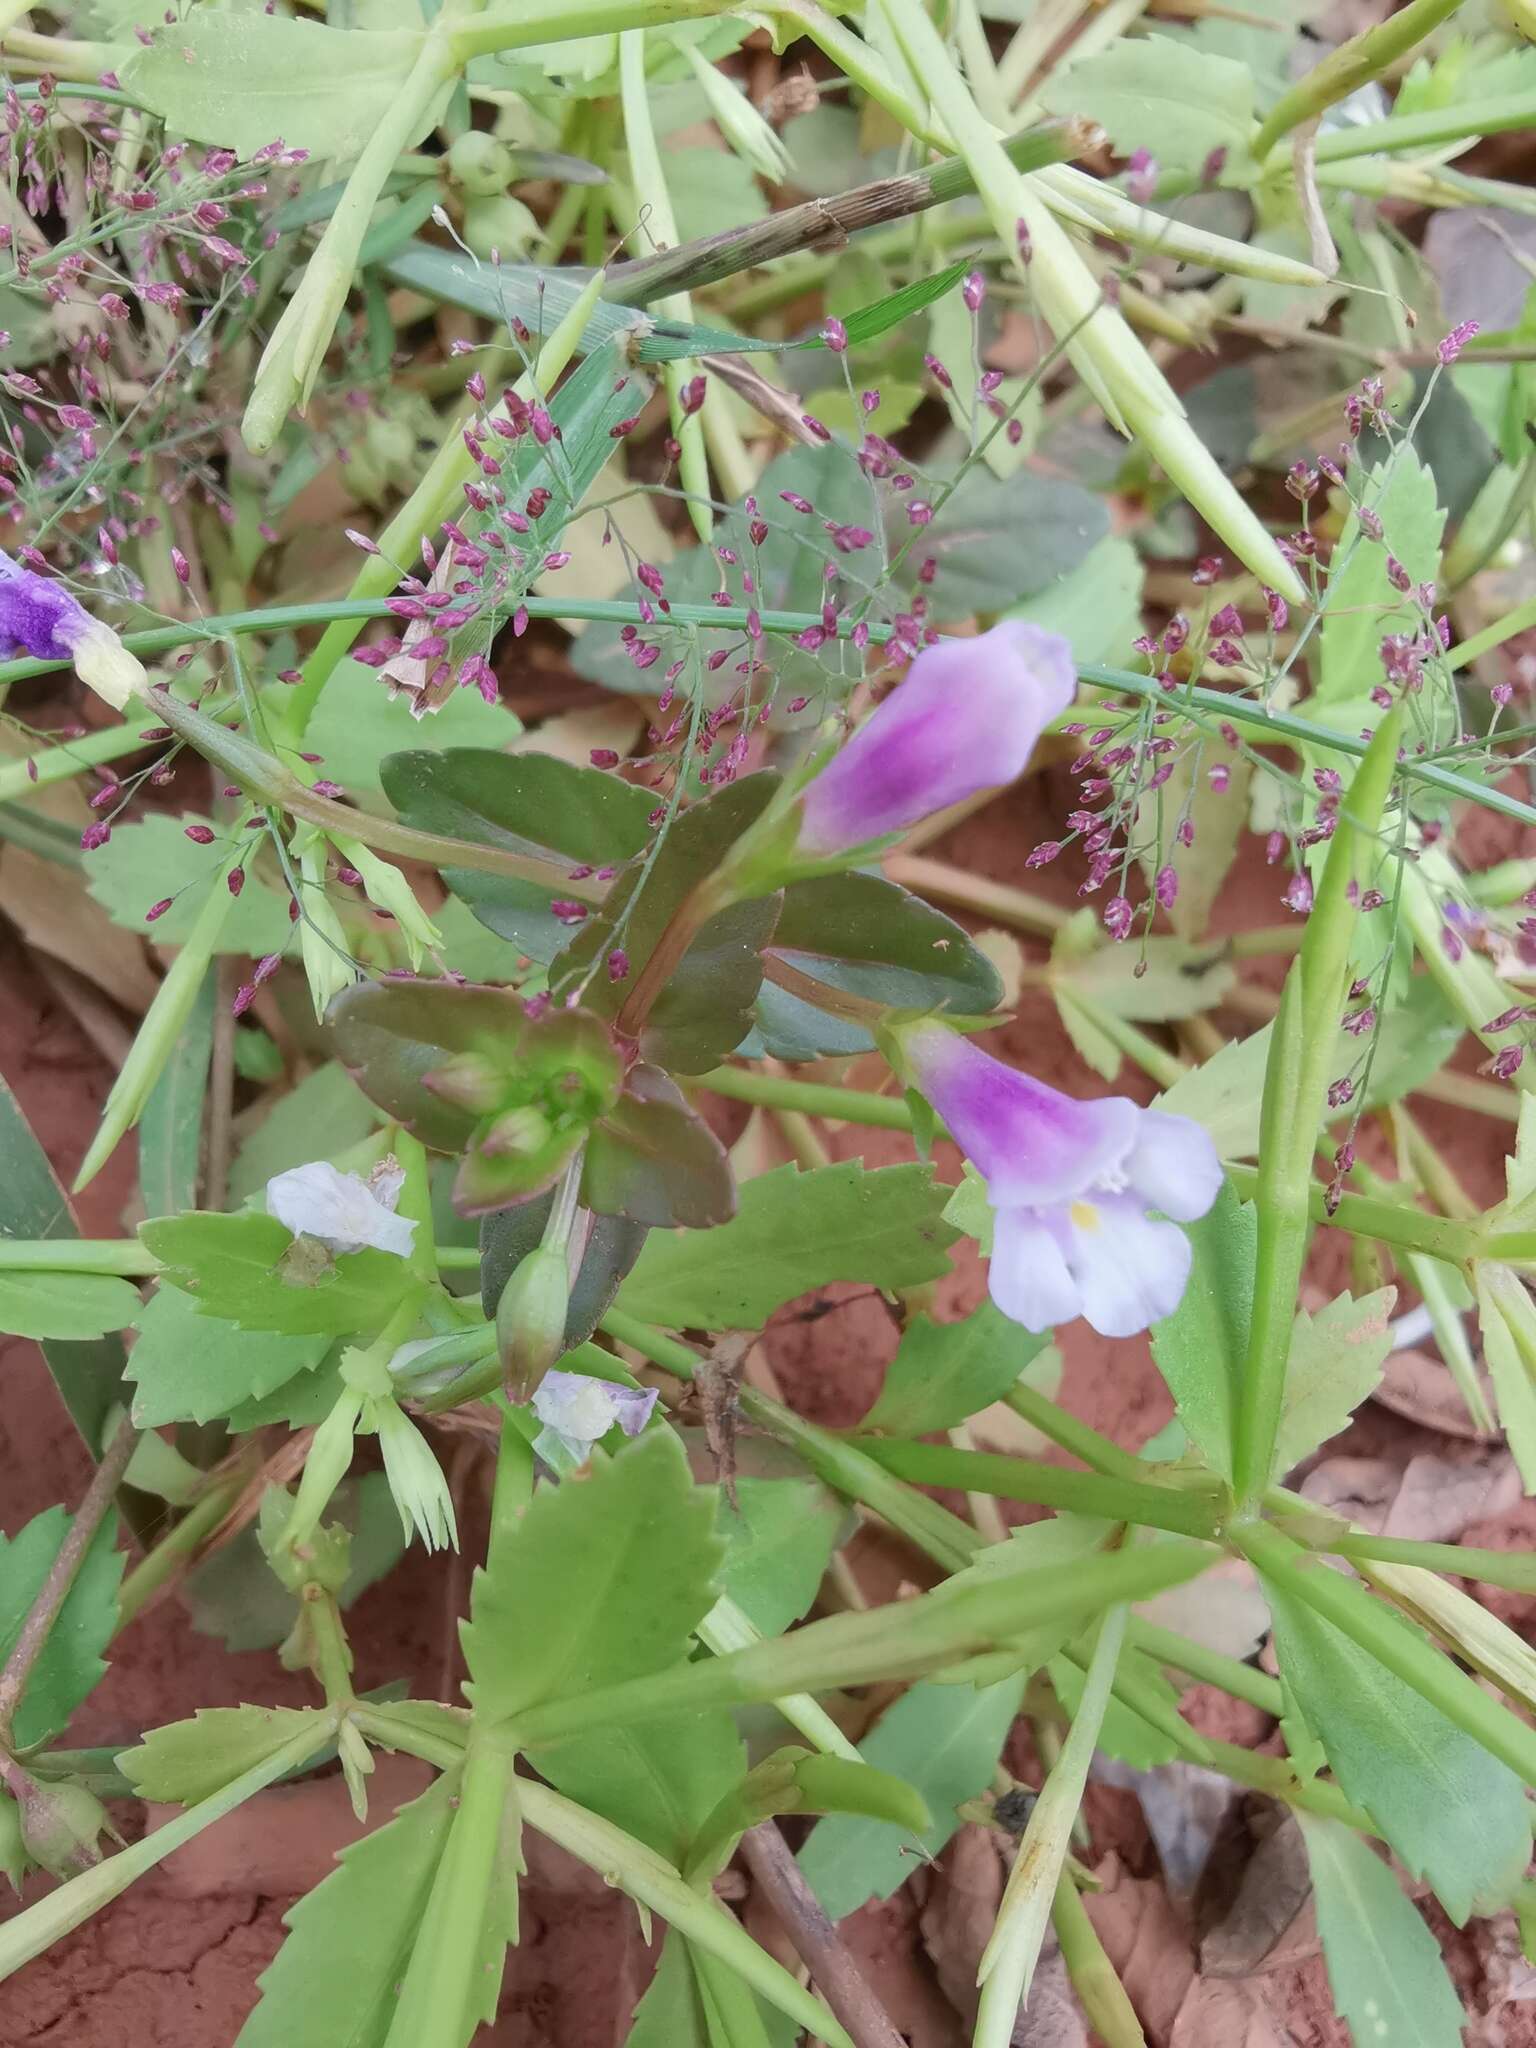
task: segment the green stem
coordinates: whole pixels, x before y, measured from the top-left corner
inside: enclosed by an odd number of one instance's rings
[[[1536,599],[1530,599],[1510,611],[1482,631],[1458,643],[1447,655],[1448,665],[1453,672],[1464,668],[1516,635],[1536,625]]]
[[[122,1579],[118,1607],[118,1628],[125,1628],[194,1555],[208,1537],[219,1527],[249,1480],[253,1466],[248,1465],[208,1485],[173,1529]]]
[[[512,1749],[477,1729],[471,1734],[449,1834],[393,2011],[385,2048],[463,2048],[489,1998],[481,1973],[488,1960],[487,1931],[498,1923],[498,1859],[508,1799],[515,1796]],[[502,1948],[495,1947],[495,1974],[499,1981]]]
[[[889,1130],[911,1131],[912,1114],[902,1099],[759,1072],[755,1069],[720,1067],[690,1079],[687,1084],[738,1101]]]
[[[1140,1617],[1132,1617],[1131,1638],[1133,1645],[1160,1663],[1167,1664],[1195,1681],[1215,1686],[1278,1720],[1284,1711],[1282,1691],[1278,1681],[1259,1670]]]
[[[487,12],[471,18],[451,32],[450,47],[461,66],[477,56],[555,41],[566,41],[707,18],[730,11],[734,0],[526,0],[512,10]]]
[[[1157,1468],[1128,1452],[1021,1380],[1002,1399],[1019,1417],[1058,1446],[1104,1476],[1140,1484],[1148,1482]]]
[[[319,1713],[280,1748],[214,1794],[119,1853],[56,1888],[0,1928],[0,1982],[89,1919],[176,1850],[277,1779],[305,1764],[334,1739],[338,1723],[335,1714]]]
[[[1269,1481],[1284,1399],[1286,1371],[1295,1306],[1310,1228],[1312,1162],[1323,1117],[1359,902],[1368,864],[1379,852],[1376,835],[1392,785],[1402,713],[1396,710],[1384,720],[1344,799],[1303,944],[1287,976],[1266,1068],[1261,1125],[1255,1295],[1235,1435],[1235,1482],[1239,1500],[1252,1512]]]
[[[1070,1871],[1064,1870],[1058,1879],[1050,1917],[1068,1974],[1092,2030],[1108,2048],[1145,2048],[1145,2036],[1136,2012],[1102,1945]]]
[[[1470,101],[1337,130],[1316,138],[1316,162],[1323,164],[1363,156],[1435,149],[1458,141],[1475,142],[1493,133],[1536,127],[1536,94],[1517,94]]]
[[[1320,116],[1325,110],[1389,69],[1456,11],[1462,0],[1411,0],[1409,4],[1379,24],[1346,41],[1282,96],[1254,137],[1251,155],[1260,164],[1278,142],[1295,128]]]
[[[891,1472],[914,1483],[977,1492],[1107,1519],[1166,1529],[1181,1534],[1209,1539],[1216,1535],[1220,1520],[1215,1501],[1169,1488],[1072,1470],[1029,1460],[907,1441],[869,1436],[855,1439],[855,1446]]]
[[[1231,1540],[1265,1578],[1324,1618],[1481,1745],[1507,1764],[1527,1786],[1536,1787],[1536,1732],[1490,1697],[1476,1682],[1404,1624],[1394,1610],[1378,1603],[1359,1583],[1328,1566],[1269,1524],[1238,1522],[1230,1527]]]
[[[1529,1552],[1505,1552],[1472,1546],[1352,1533],[1338,1538],[1328,1537],[1317,1547],[1349,1559],[1410,1565],[1441,1573],[1454,1574],[1526,1594],[1536,1593],[1536,1554]]]

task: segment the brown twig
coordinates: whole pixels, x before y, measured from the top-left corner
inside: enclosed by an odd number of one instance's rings
[[[759,1884],[834,2015],[841,2021],[857,2048],[905,2048],[902,2037],[873,1992],[804,1877],[777,1825],[770,1819],[749,1830],[742,1838],[741,1850],[755,1881]]]
[[[66,1600],[86,1554],[113,1501],[139,1439],[140,1431],[125,1417],[111,1440],[16,1638],[0,1676],[0,1746],[9,1746],[12,1723],[34,1668]]]

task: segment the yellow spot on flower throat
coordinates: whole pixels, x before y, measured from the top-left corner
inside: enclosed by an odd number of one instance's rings
[[[1101,1215],[1099,1209],[1093,1204],[1080,1200],[1071,1202],[1069,1214],[1072,1222],[1077,1229],[1087,1232],[1096,1232],[1101,1226]]]

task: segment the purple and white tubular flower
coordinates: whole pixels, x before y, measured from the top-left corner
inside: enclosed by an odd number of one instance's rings
[[[648,1422],[657,1399],[657,1389],[637,1389],[593,1377],[551,1369],[532,1396],[532,1410],[543,1426],[532,1447],[536,1455],[563,1476],[587,1463],[594,1445],[616,1425],[630,1438],[639,1434]]]
[[[899,1040],[910,1080],[927,1098],[983,1179],[994,1222],[989,1269],[990,1297],[1004,1314],[1036,1333],[1081,1316],[1104,1337],[1129,1337],[1172,1313],[1182,1298],[1191,1267],[1191,1247],[1181,1225],[1208,1212],[1223,1180],[1220,1162],[1208,1132],[1188,1118],[1140,1107],[1125,1097],[1080,1102],[1005,1064],[942,1024],[925,1022],[902,1029]]]
[[[797,853],[817,859],[834,857],[893,834],[973,794],[1008,784],[1021,774],[1045,725],[1070,704],[1077,680],[1069,643],[1060,636],[1024,621],[1004,621],[977,637],[945,641],[922,650],[902,682],[801,793]]]
[[[122,710],[131,696],[146,686],[146,671],[110,627],[92,617],[61,584],[28,570],[0,549],[0,659],[26,655],[42,659],[69,660],[81,680],[117,710]]]

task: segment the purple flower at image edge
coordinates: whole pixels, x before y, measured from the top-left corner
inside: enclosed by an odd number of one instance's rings
[[[830,857],[889,835],[976,793],[1008,784],[1021,774],[1045,725],[1069,705],[1077,684],[1071,649],[1063,637],[1023,621],[1005,621],[978,637],[946,641],[922,651],[903,680],[802,792],[798,850],[815,858]]]
[[[995,1221],[989,1275],[991,1298],[1003,1313],[1036,1333],[1082,1317],[1104,1337],[1129,1337],[1172,1313],[1183,1296],[1193,1256],[1181,1225],[1207,1214],[1219,1190],[1223,1172],[1212,1140],[1201,1126],[1184,1117],[1142,1108],[1126,1098],[1078,1101],[1005,1064],[939,1023],[905,1029],[901,1041],[911,1081],[921,1090],[983,1178]]]
[[[82,680],[116,708],[123,709],[129,697],[145,680],[143,667],[108,626],[92,617],[63,586],[26,568],[0,550],[0,659],[22,655],[71,663]]]

